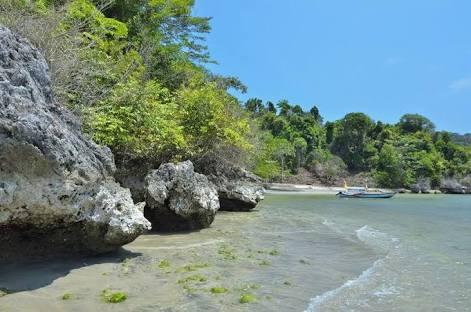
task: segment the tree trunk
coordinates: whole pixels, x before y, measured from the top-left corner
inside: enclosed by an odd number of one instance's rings
[[[284,157],[282,157],[281,160],[281,165],[282,163],[281,170],[281,181],[283,184],[284,178]]]

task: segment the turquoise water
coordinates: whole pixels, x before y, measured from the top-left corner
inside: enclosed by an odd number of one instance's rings
[[[296,229],[300,232],[293,238],[293,251],[298,253],[307,248],[317,249],[317,253],[312,257],[313,261],[326,261],[317,268],[332,273],[331,281],[335,281],[336,285],[327,290],[329,281],[320,279],[311,281],[313,294],[306,307],[306,311],[471,311],[471,197],[461,196],[429,195],[420,196],[401,195],[389,200],[345,199],[334,199],[330,196],[296,195],[270,195],[265,203],[265,208],[269,208],[271,221],[266,224],[282,224],[281,218],[292,229]],[[318,241],[321,236],[331,244],[318,249],[317,243],[311,243],[309,237],[314,242]],[[355,247],[363,251],[358,255],[353,255],[351,249]],[[351,273],[357,271],[357,275],[352,278]],[[341,278],[343,271],[348,278]],[[299,224],[290,224],[296,219]]]

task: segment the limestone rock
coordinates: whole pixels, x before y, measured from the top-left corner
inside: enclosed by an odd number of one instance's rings
[[[457,181],[453,179],[443,179],[445,180],[441,181],[440,190],[441,192],[451,194],[465,194],[466,192],[466,187],[461,184]]]
[[[26,40],[19,37],[6,28],[0,26],[0,247],[4,251],[1,255],[16,251],[36,254],[42,251],[51,252],[56,249],[68,252],[80,251],[101,252],[112,250],[133,240],[151,226],[142,213],[143,205],[134,205],[129,190],[120,187],[112,177],[115,167],[113,157],[109,149],[98,146],[82,134],[78,120],[69,112],[54,101],[46,62],[39,52]]]
[[[212,183],[216,186],[218,193],[221,207],[220,210],[231,211],[248,211],[256,207],[259,202],[264,199],[264,189],[260,178],[248,171],[238,166],[232,164],[220,158],[213,156],[201,160],[198,164],[197,171],[205,174]]]
[[[191,161],[187,161],[176,164],[168,163],[160,165],[159,169],[151,171],[145,178],[146,192],[146,200],[145,217],[151,221],[154,230],[168,231],[179,230],[188,230],[204,228],[209,226],[213,221],[216,213],[219,208],[219,202],[216,189],[212,183],[203,175],[194,172],[194,168]]]
[[[431,186],[430,179],[426,178],[419,178],[416,183],[411,185],[410,188],[412,192],[413,193],[431,194]]]

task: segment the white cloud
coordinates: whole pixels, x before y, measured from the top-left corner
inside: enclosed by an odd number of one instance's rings
[[[449,86],[450,89],[456,92],[458,92],[462,91],[466,89],[471,89],[471,77],[464,77],[466,78],[459,79],[451,82]]]

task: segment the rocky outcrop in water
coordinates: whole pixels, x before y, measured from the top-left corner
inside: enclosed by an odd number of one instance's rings
[[[232,164],[220,158],[213,156],[199,160],[197,167],[197,171],[205,174],[208,178],[216,187],[218,192],[220,204],[220,210],[231,211],[248,211],[256,207],[259,202],[264,199],[264,191],[261,179],[247,170]]]
[[[39,52],[26,41],[0,25],[0,240],[1,258],[15,253],[39,254],[62,250],[68,252],[107,252],[131,241],[151,226],[142,214],[143,204],[134,205],[129,190],[120,187],[111,176],[115,168],[113,158],[109,149],[98,146],[80,132],[80,125],[74,116],[54,101],[46,62]]]
[[[146,190],[146,200],[145,215],[152,223],[153,230],[167,231],[182,230],[190,230],[208,227],[213,221],[216,213],[219,208],[219,202],[216,189],[212,183],[203,175],[194,172],[192,161],[186,161],[181,163],[175,164],[169,163],[163,164],[156,170],[151,171],[145,178]]]

